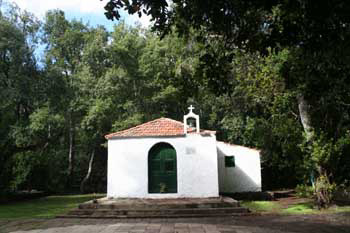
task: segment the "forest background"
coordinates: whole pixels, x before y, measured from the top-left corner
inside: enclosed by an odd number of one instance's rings
[[[57,10],[48,11],[43,21],[13,5],[0,12],[0,192],[6,193],[21,190],[40,190],[52,193],[83,192],[106,192],[106,165],[107,155],[105,134],[125,129],[159,117],[169,117],[180,121],[191,103],[200,116],[202,128],[217,130],[217,139],[254,148],[261,150],[263,190],[290,188],[300,184],[310,185],[317,180],[331,186],[349,186],[350,174],[350,72],[349,18],[342,15],[344,5],[336,5],[331,8],[332,13],[313,23],[307,15],[309,8],[291,8],[282,4],[276,4],[264,11],[246,16],[245,27],[249,28],[250,18],[259,18],[261,12],[269,23],[257,29],[261,34],[250,34],[244,31],[236,37],[222,30],[228,25],[223,24],[218,28],[199,22],[185,14],[180,5],[173,7],[181,18],[174,18],[169,25],[156,18],[155,31],[119,22],[112,31],[108,31],[102,26],[92,27],[78,20],[68,20],[63,11]],[[44,46],[44,52],[38,58],[36,50]],[[241,8],[246,14],[249,7],[242,4]],[[114,8],[109,7],[106,11],[112,13]],[[135,14],[142,10],[133,7]]]

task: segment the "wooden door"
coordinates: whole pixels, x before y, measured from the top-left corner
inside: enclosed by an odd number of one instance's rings
[[[176,152],[174,148],[170,144],[164,143],[159,143],[152,147],[149,153],[148,160],[148,183],[149,193],[177,193],[177,169]]]

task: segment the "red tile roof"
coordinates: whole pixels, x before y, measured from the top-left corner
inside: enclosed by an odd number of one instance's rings
[[[139,137],[160,136],[184,136],[184,127],[183,123],[169,118],[163,118],[163,117],[142,124],[128,129],[105,135],[105,138],[108,139],[116,137]],[[201,130],[200,134],[214,134],[216,131]],[[195,133],[195,128],[189,128],[188,133]]]

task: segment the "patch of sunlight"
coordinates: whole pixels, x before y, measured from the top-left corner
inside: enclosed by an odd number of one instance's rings
[[[280,212],[283,214],[314,214],[319,212],[318,210],[314,208],[313,203],[307,202],[309,203],[304,203],[294,204],[285,209],[284,209]]]
[[[281,207],[279,203],[272,201],[244,201],[240,203],[243,207],[247,207],[248,208],[252,211],[257,212],[273,212],[278,211]]]

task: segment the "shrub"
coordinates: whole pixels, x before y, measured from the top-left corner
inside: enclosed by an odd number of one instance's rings
[[[322,208],[328,208],[331,203],[333,199],[334,193],[337,188],[336,184],[335,183],[331,183],[326,175],[320,175],[316,180],[315,187],[316,197],[316,201],[319,209]]]
[[[311,186],[303,184],[300,184],[296,186],[295,191],[297,196],[303,198],[312,198],[314,195],[314,188]]]

